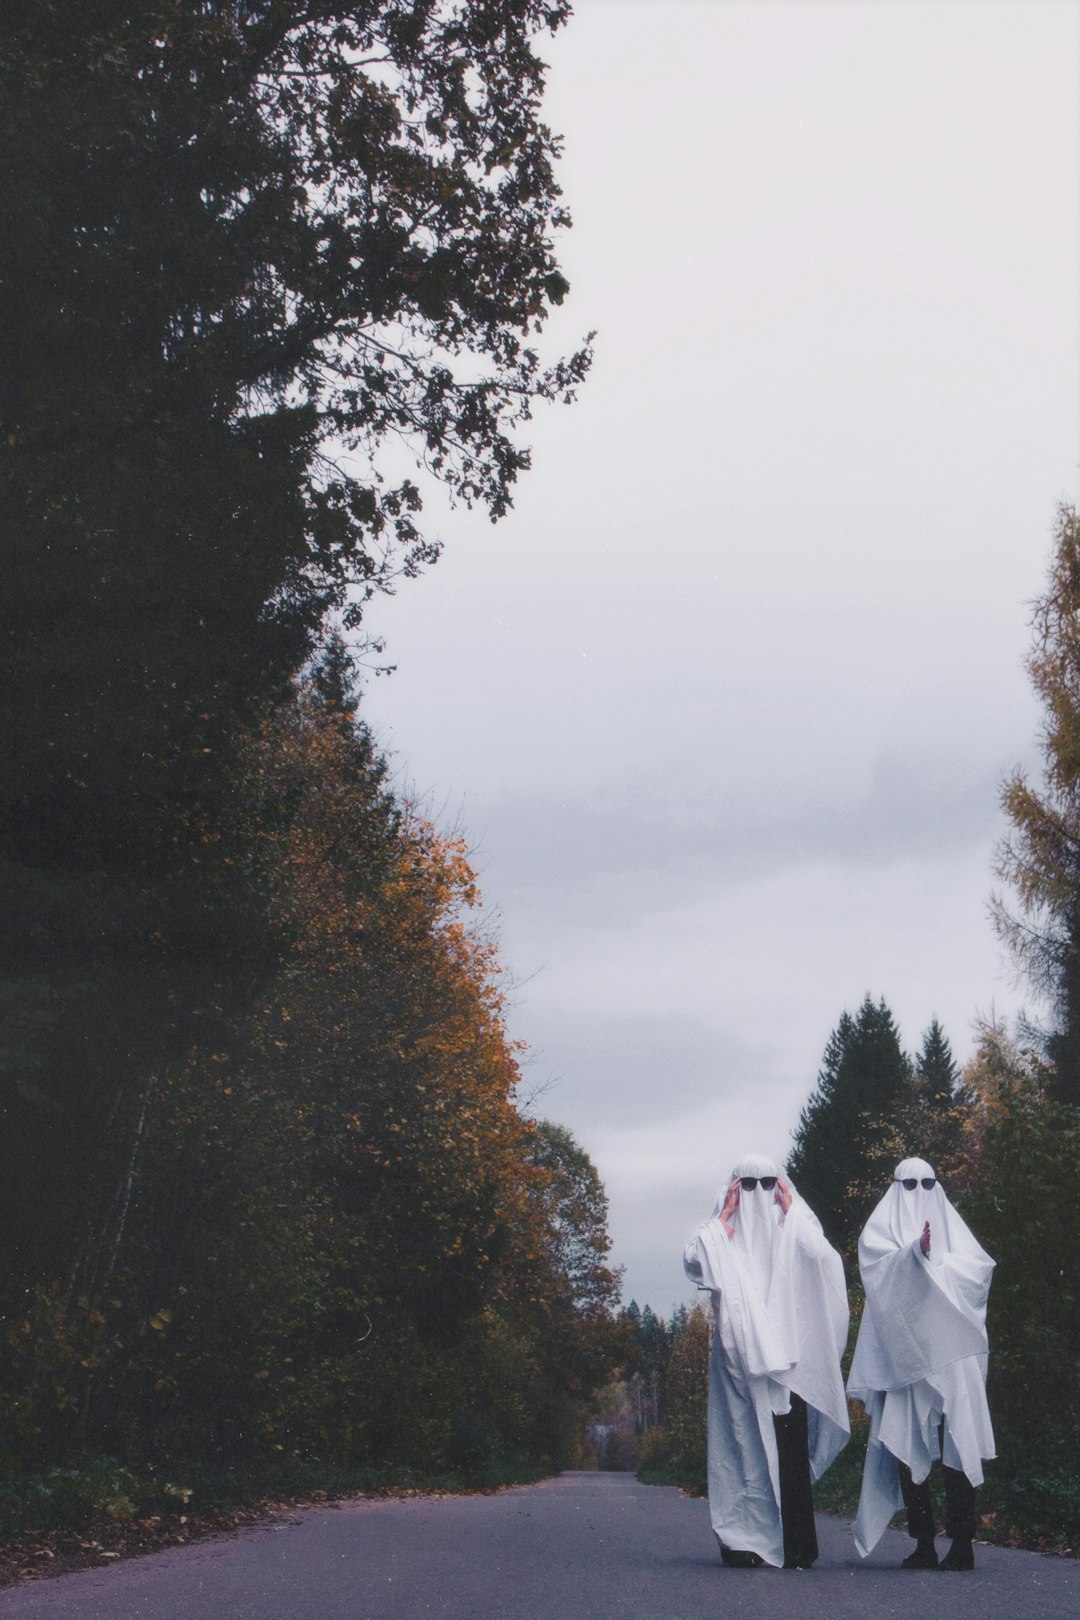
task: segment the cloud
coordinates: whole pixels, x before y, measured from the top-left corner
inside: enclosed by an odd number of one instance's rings
[[[620,1015],[540,1006],[530,1010],[527,1019],[531,1052],[521,1093],[534,1115],[550,1115],[579,1132],[631,1131],[661,1118],[667,1122],[684,1119],[721,1098],[733,1099],[751,1077],[758,1087],[769,1079],[770,1061],[766,1052],[745,1047],[735,1036],[689,1017]]]
[[[531,798],[471,809],[470,829],[484,828],[478,854],[485,894],[505,913],[530,917],[530,927],[603,926],[628,923],[708,890],[717,892],[835,859],[849,866],[881,868],[986,848],[1001,825],[997,803],[1001,773],[978,766],[899,758],[878,760],[869,788],[859,796],[773,798],[731,794],[681,803],[640,794],[597,795],[587,799]]]

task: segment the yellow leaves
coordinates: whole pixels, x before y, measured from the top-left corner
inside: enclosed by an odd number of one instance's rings
[[[157,1312],[148,1319],[148,1324],[151,1329],[158,1332],[163,1332],[168,1326],[172,1319],[172,1313],[167,1309],[162,1309]]]

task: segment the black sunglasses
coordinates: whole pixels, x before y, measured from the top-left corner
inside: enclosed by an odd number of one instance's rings
[[[761,1177],[745,1176],[740,1178],[741,1188],[746,1191],[751,1192],[755,1190],[759,1182],[763,1190],[770,1191],[776,1187],[778,1177],[774,1175]]]
[[[900,1183],[906,1191],[913,1191],[919,1185],[928,1190],[932,1189],[936,1183],[936,1177],[929,1177],[920,1179],[914,1178],[904,1178]]]

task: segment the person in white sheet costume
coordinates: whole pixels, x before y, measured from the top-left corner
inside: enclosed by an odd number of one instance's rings
[[[870,1418],[870,1434],[855,1532],[857,1550],[864,1557],[873,1549],[897,1508],[907,1506],[909,1532],[918,1544],[903,1564],[912,1568],[939,1568],[929,1486],[930,1465],[941,1457],[945,1468],[946,1530],[953,1544],[940,1566],[951,1571],[974,1568],[975,1489],[983,1480],[982,1460],[994,1457],[994,1439],[985,1393],[988,1341],[984,1322],[993,1263],[948,1200],[929,1163],[914,1157],[899,1164],[890,1188],[870,1216],[859,1242],[859,1265],[867,1299],[848,1382],[848,1394],[862,1402]]]
[[[744,1567],[751,1564],[809,1568],[817,1555],[811,1488],[848,1440],[849,1426],[840,1365],[848,1330],[848,1308],[841,1258],[826,1240],[816,1217],[769,1159],[753,1156],[738,1161],[710,1219],[686,1247],[683,1263],[690,1278],[711,1292],[714,1321],[708,1404],[708,1475],[710,1518],[726,1564]]]

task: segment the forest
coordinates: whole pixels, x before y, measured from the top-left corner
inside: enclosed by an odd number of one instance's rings
[[[593,1165],[565,1128],[527,1118],[518,1103],[519,1055],[505,1028],[503,974],[465,846],[396,791],[358,711],[364,605],[436,558],[422,508],[437,489],[498,519],[529,459],[519,431],[536,400],[570,400],[589,353],[541,361],[536,335],[567,290],[552,245],[564,224],[533,36],[561,25],[567,7],[531,0],[350,3],[101,3],[83,9],[16,3],[0,19],[3,137],[13,180],[0,250],[5,775],[0,786],[3,897],[0,1356],[0,1508],[8,1530],[157,1514],[233,1494],[442,1479],[483,1484],[554,1470],[577,1457],[592,1391],[610,1377],[618,1335],[604,1193]]]

